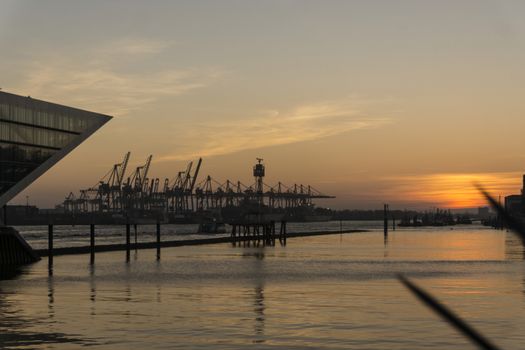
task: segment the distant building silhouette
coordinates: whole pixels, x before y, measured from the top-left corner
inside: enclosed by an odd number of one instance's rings
[[[478,218],[482,220],[486,220],[490,218],[490,208],[486,206],[487,207],[478,207]]]
[[[511,195],[505,197],[505,208],[507,212],[514,216],[525,216],[525,175],[523,175],[523,183],[522,187],[521,194],[517,194]]]

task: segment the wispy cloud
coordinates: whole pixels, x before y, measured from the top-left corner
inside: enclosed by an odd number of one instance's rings
[[[186,125],[184,129],[184,134],[177,138],[177,144],[179,145],[177,154],[168,154],[161,156],[159,160],[182,160],[202,156],[211,156],[228,154],[240,151],[320,139],[360,129],[378,127],[391,121],[389,117],[371,115],[367,109],[369,102],[352,98],[339,101],[328,101],[299,106],[286,110],[271,110],[257,113],[252,117],[239,120],[214,121],[205,123]]]
[[[112,56],[119,55],[153,55],[158,54],[176,45],[170,41],[139,38],[121,38],[102,46],[98,50],[98,54],[107,54]]]
[[[93,66],[82,69],[64,65],[50,65],[46,63],[40,63],[34,65],[30,75],[22,84],[21,91],[29,92],[34,96],[101,112],[112,115],[123,116],[162,97],[179,95],[188,91],[207,86],[214,80],[218,73],[213,71],[206,72],[189,70],[169,70],[143,75],[128,73],[119,73],[109,68]]]
[[[136,38],[121,38],[113,41],[75,50],[68,48],[68,52],[45,52],[24,65],[25,76],[9,91],[116,116],[124,116],[136,111],[145,112],[154,108],[154,102],[209,86],[224,76],[226,71],[213,67],[196,67],[174,68],[169,64],[175,53],[176,42]],[[383,108],[385,101],[372,101],[356,97],[349,97],[344,99],[315,102],[274,110],[243,111],[247,116],[241,119],[229,116],[220,117],[225,113],[220,111],[204,122],[174,118],[173,124],[165,123],[159,134],[169,134],[168,139],[177,142],[164,149],[171,149],[175,152],[157,156],[157,161],[184,160],[200,156],[224,155],[240,151],[320,139],[360,129],[377,127],[389,122],[392,115],[386,115]]]
[[[141,39],[131,39],[127,38],[104,44],[85,51],[70,53],[54,53],[40,56],[27,64],[25,77],[10,90],[24,94],[29,94],[33,96],[117,116],[123,116],[146,105],[166,96],[176,96],[211,84],[223,74],[219,69],[198,67],[181,69],[161,68],[155,69],[155,65],[145,65],[144,60],[153,60],[174,45],[169,42]],[[145,71],[143,66],[154,67]],[[124,60],[129,66],[123,67]],[[137,65],[142,69],[134,69]]]

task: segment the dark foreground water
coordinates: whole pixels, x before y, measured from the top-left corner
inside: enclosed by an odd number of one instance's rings
[[[404,273],[457,311],[497,344],[507,349],[516,349],[525,347],[525,266],[520,242],[509,233],[476,227],[396,231],[385,242],[380,231],[364,233],[289,239],[287,247],[233,247],[228,244],[163,249],[161,262],[155,261],[155,251],[133,251],[131,262],[125,263],[125,252],[97,254],[95,266],[90,267],[87,255],[56,257],[52,277],[48,272],[46,259],[24,269],[15,279],[0,281],[0,348],[26,349],[35,348],[73,349],[88,346],[94,349],[242,349],[250,347],[260,349],[473,349],[470,344],[416,300],[396,279],[397,273]]]

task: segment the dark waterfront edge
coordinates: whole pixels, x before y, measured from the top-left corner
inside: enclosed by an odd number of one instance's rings
[[[201,239],[197,239],[173,241],[168,241],[160,242],[161,248],[215,244],[241,242],[251,240],[254,238],[242,237],[227,237],[222,237]],[[330,235],[337,234],[343,234],[369,232],[368,230],[346,230],[342,231],[314,232],[303,232],[287,233],[287,238]],[[91,246],[83,246],[81,247],[71,247],[53,248],[53,256],[62,255],[68,255],[87,254],[91,253]],[[124,243],[122,244],[111,244],[95,246],[95,252],[102,252],[125,251],[128,246]],[[131,249],[154,249],[158,246],[157,242],[143,242],[141,243],[131,244]],[[48,249],[36,249],[33,251],[42,257],[47,257],[49,253]]]

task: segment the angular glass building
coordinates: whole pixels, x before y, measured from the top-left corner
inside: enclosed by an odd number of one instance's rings
[[[111,119],[110,116],[86,111],[4,92],[0,92],[0,207],[4,205],[35,180]]]

